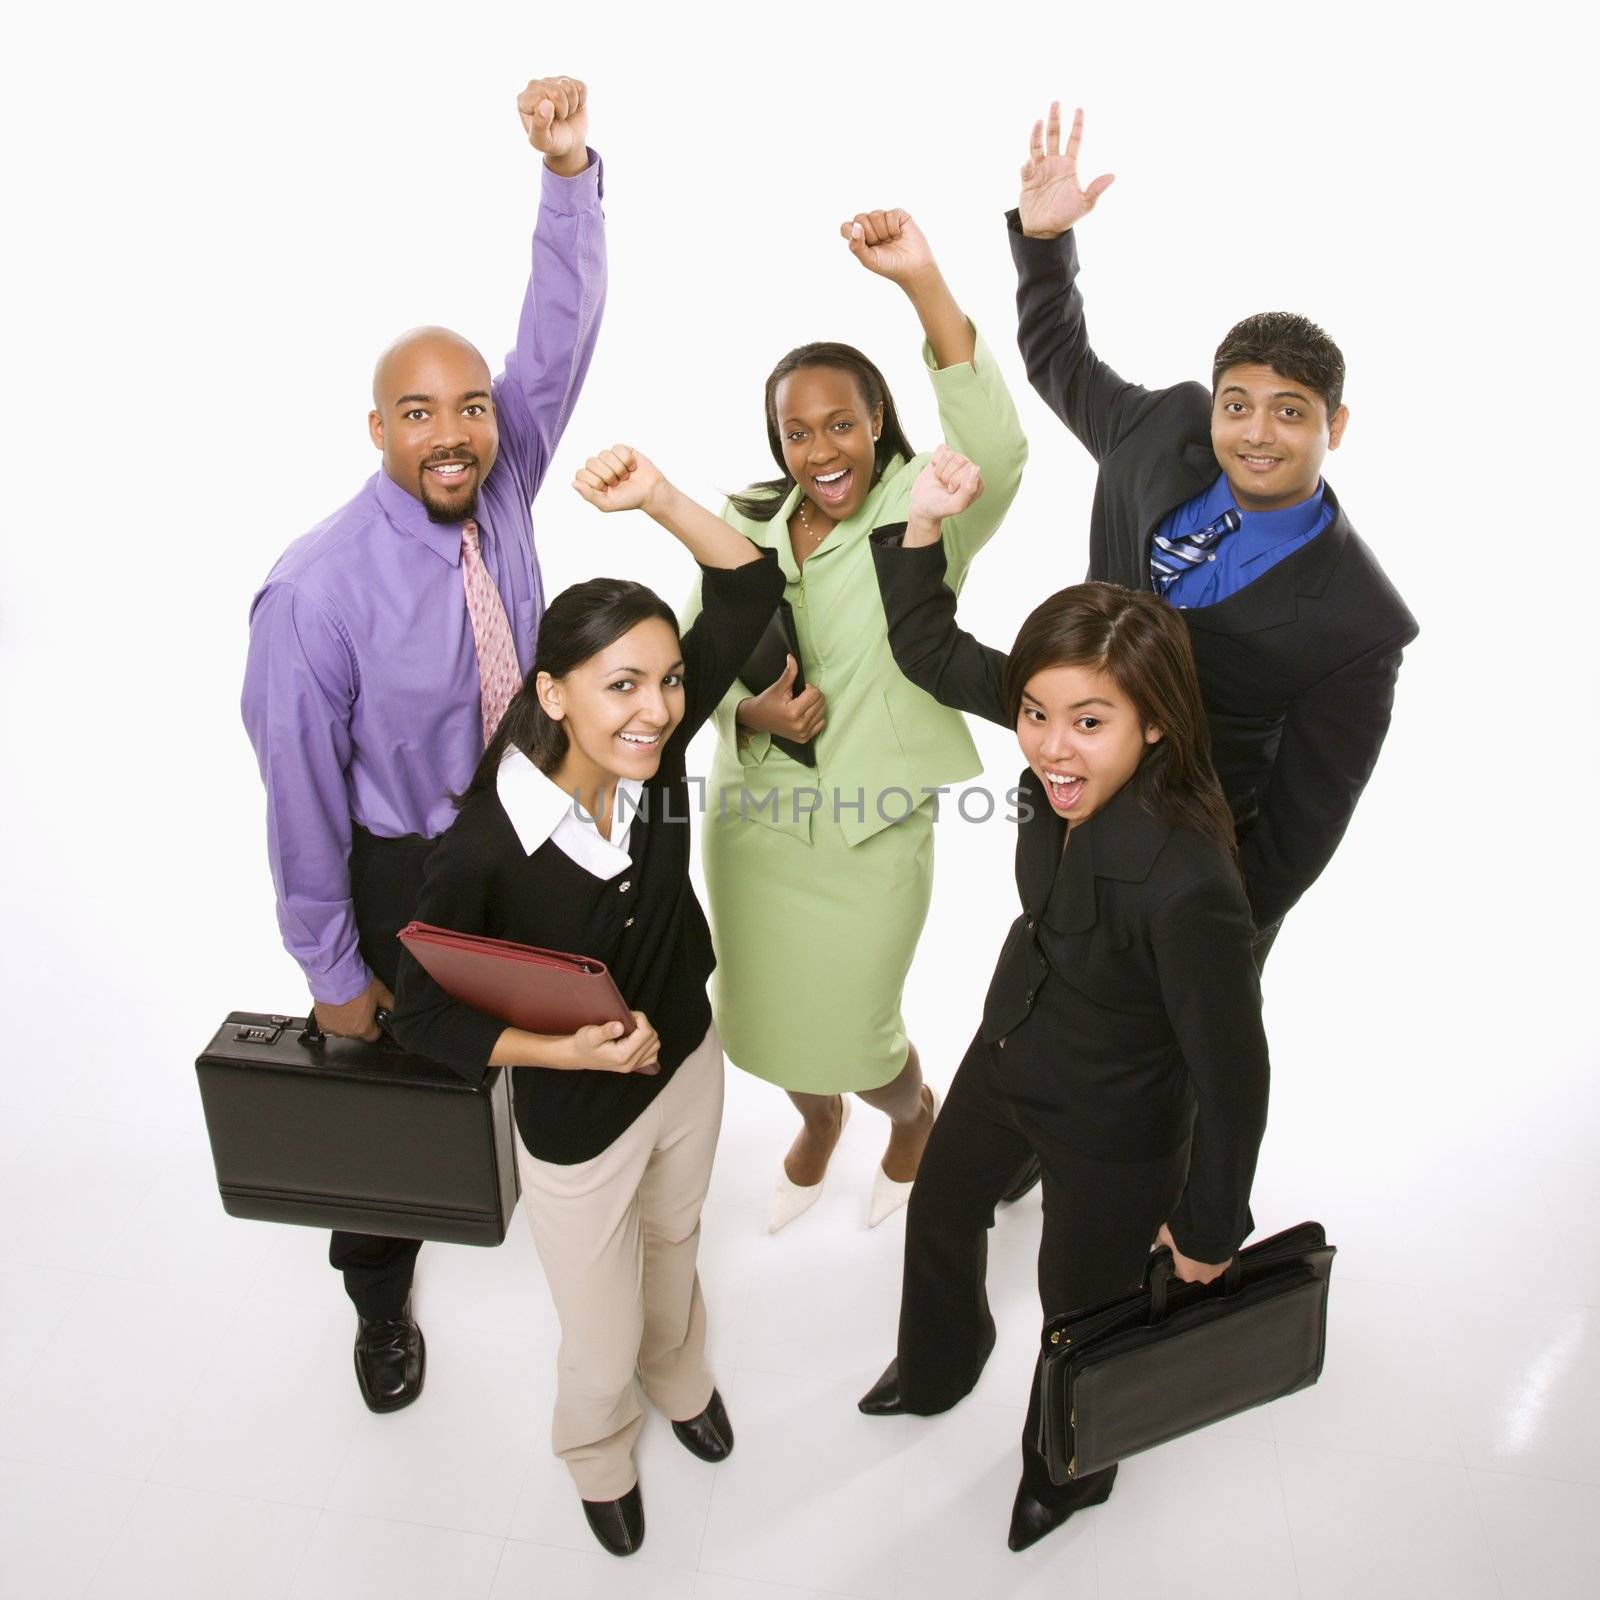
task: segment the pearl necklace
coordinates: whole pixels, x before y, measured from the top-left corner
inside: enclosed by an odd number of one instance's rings
[[[799,507],[799,514],[806,534],[814,541],[820,544],[832,530],[826,530],[820,533],[812,528],[808,513],[806,499],[803,494]]]

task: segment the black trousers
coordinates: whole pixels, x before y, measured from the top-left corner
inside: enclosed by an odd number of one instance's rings
[[[993,1225],[995,1206],[1025,1159],[1037,1158],[1042,1170],[1043,1233],[1038,1261],[1039,1292],[1045,1318],[1091,1306],[1139,1286],[1156,1231],[1171,1214],[1187,1180],[1189,1141],[1157,1159],[1131,1163],[1097,1161],[1067,1146],[1058,1126],[1032,1112],[1023,1123],[1013,1111],[997,1074],[996,1051],[975,1037],[954,1078],[925,1151],[908,1208],[898,1352],[900,1389],[909,1410],[927,1415],[950,1408],[974,1387],[996,1339],[986,1294],[987,1230]],[[1044,1460],[1035,1444],[1039,1426],[1038,1381],[1033,1382],[1022,1440],[1023,1486],[1048,1505],[1083,1493],[1084,1478],[1065,1490],[1051,1484]]]
[[[395,935],[414,916],[427,860],[435,842],[413,835],[392,839],[378,837],[357,826],[352,843],[350,874],[361,956],[377,978],[393,992],[401,948]],[[421,1241],[336,1231],[330,1237],[329,1264],[343,1273],[345,1288],[360,1317],[370,1321],[398,1318],[409,1296]]]

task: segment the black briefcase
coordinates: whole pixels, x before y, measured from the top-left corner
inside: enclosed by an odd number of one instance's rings
[[[231,1216],[398,1237],[489,1246],[502,1242],[519,1194],[508,1074],[494,1069],[475,1087],[446,1067],[387,1042],[373,1043],[325,1035],[301,1018],[234,1011],[195,1063],[223,1206]]]
[[[1238,1253],[1225,1275],[1208,1285],[1186,1285],[1175,1280],[1169,1251],[1156,1252],[1140,1290],[1091,1310],[1055,1318],[1045,1325],[1039,1374],[1041,1404],[1038,1445],[1057,1485],[1098,1472],[1124,1458],[1313,1384],[1321,1374],[1324,1356],[1328,1290],[1335,1247],[1327,1245],[1322,1225],[1308,1221]]]

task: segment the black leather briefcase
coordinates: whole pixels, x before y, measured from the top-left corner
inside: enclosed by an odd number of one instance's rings
[[[1308,1221],[1240,1252],[1224,1276],[1209,1285],[1185,1285],[1175,1280],[1169,1251],[1154,1254],[1143,1288],[1092,1310],[1055,1318],[1045,1325],[1038,1381],[1041,1387],[1039,1448],[1057,1485],[1088,1476],[1128,1456],[1313,1384],[1322,1371],[1326,1331],[1327,1297],[1335,1248],[1327,1244],[1321,1224]]]
[[[375,1044],[320,1034],[301,1018],[234,1011],[195,1063],[223,1206],[230,1215],[355,1232],[465,1244],[494,1245],[502,1242],[519,1194],[508,1074],[495,1069],[476,1087],[447,1068],[386,1041]]]

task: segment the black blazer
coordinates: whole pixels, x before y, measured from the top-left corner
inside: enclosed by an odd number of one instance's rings
[[[1236,820],[1241,861],[1256,923],[1264,930],[1279,921],[1324,869],[1343,835],[1387,734],[1402,650],[1419,632],[1415,620],[1329,490],[1334,519],[1324,532],[1239,592],[1214,606],[1185,609],[1211,731],[1213,761]],[[1152,391],[1122,378],[1089,346],[1073,231],[1049,241],[1024,236],[1015,210],[1008,215],[1012,253],[1018,272],[1019,343],[1031,384],[1100,463],[1091,516],[1089,577],[1148,591],[1151,539],[1163,516],[1213,484],[1221,471],[1210,443],[1211,395],[1198,382]]]
[[[1237,868],[1218,841],[1163,822],[1143,807],[1137,778],[1067,836],[1031,768],[1022,775],[1015,871],[1022,912],[1008,931],[985,1002],[981,1034],[994,1047],[1004,1089],[1022,1114],[1053,1118],[1084,1152],[1102,1160],[1143,1160],[1169,1152],[1193,1129],[1189,1182],[1169,1224],[1181,1251],[1199,1261],[1218,1262],[1229,1258],[1252,1228],[1248,1200],[1266,1117],[1269,1069],[1248,906]],[[900,524],[875,531],[873,551],[895,660],[908,679],[946,705],[1010,727],[1001,692],[1007,657],[959,629],[941,544],[905,551]]]

